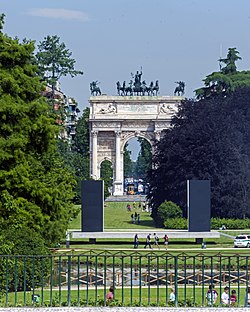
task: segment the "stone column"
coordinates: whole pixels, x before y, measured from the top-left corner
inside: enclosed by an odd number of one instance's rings
[[[123,177],[120,176],[122,175],[121,168],[121,131],[115,131],[116,139],[116,149],[115,168],[115,176],[114,187],[114,191],[113,195],[117,196],[118,195],[123,195],[122,182]]]
[[[91,178],[95,179],[96,180],[98,179],[98,175],[97,160],[97,141],[98,131],[91,131],[92,137],[92,171]]]

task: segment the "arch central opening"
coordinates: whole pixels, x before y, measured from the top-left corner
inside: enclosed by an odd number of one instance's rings
[[[124,160],[123,164],[124,170],[124,193],[128,195],[143,194],[147,194],[148,189],[147,172],[151,169],[152,165],[152,147],[150,143],[146,139],[142,137],[138,137],[136,138],[132,138],[127,141],[124,147],[124,156],[123,160]]]

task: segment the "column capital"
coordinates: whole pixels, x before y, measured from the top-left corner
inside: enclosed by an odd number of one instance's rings
[[[115,133],[116,137],[121,137],[121,133],[123,133],[119,130],[116,130]]]
[[[98,133],[98,131],[96,130],[92,130],[91,133],[93,137],[97,137]]]

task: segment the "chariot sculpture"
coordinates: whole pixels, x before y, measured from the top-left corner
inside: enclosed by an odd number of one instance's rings
[[[125,80],[122,85],[118,80],[116,84],[117,88],[117,91],[118,95],[125,96],[130,95],[128,96],[136,95],[140,95],[145,96],[143,95],[153,96],[153,95],[157,96],[159,91],[159,83],[157,79],[155,83],[152,81],[148,86],[145,80],[142,81],[142,68],[139,72],[138,70],[135,75],[131,73],[132,80],[131,78],[128,84],[127,84]]]

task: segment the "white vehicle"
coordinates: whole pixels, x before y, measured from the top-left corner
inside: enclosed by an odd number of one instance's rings
[[[234,246],[235,248],[240,247],[246,247],[250,248],[250,234],[243,234],[236,236],[236,237],[234,241]]]

